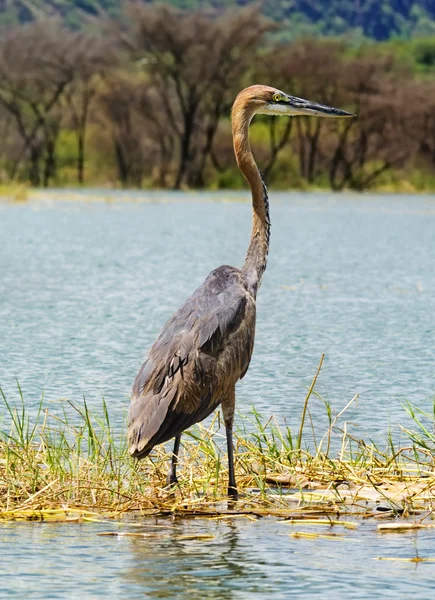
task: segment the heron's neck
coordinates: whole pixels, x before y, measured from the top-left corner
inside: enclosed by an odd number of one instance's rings
[[[249,143],[248,129],[252,115],[242,109],[236,112],[234,110],[232,122],[234,149],[238,165],[249,184],[252,192],[252,230],[250,242],[242,271],[250,288],[255,296],[261,283],[263,274],[266,268],[269,245],[270,231],[269,206],[267,190],[256,164]]]

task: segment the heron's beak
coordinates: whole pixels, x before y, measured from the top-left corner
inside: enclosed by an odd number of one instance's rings
[[[334,118],[341,117],[355,117],[355,115],[346,111],[313,102],[300,98],[292,96],[286,96],[279,104],[286,107],[285,114],[292,115],[300,115],[324,117]]]

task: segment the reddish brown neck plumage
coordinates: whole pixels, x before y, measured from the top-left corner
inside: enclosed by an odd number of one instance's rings
[[[235,100],[232,111],[232,126],[234,150],[239,168],[249,183],[252,193],[252,205],[253,211],[251,239],[242,271],[250,288],[255,296],[262,279],[263,274],[266,267],[269,245],[270,228],[268,196],[266,188],[256,164],[250,147],[248,131],[250,122],[255,112],[255,104],[251,103],[250,97],[241,92]]]

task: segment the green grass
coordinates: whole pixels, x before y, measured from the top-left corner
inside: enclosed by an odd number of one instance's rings
[[[402,428],[406,442],[396,447],[392,434],[387,435],[384,448],[354,437],[347,432],[343,416],[354,399],[337,414],[326,402],[328,430],[318,433],[307,406],[312,392],[315,396],[314,381],[311,391],[301,403],[300,412],[311,416],[296,431],[278,426],[274,416],[266,419],[253,409],[250,415],[238,418],[239,425],[235,433],[236,472],[240,497],[237,503],[226,507],[226,492],[228,472],[225,452],[225,434],[218,412],[209,428],[200,424],[184,434],[178,471],[179,484],[170,490],[164,486],[169,456],[164,447],[157,447],[148,459],[136,463],[128,454],[124,427],[115,433],[104,399],[99,413],[91,413],[85,401],[81,406],[68,402],[61,414],[52,414],[42,399],[35,416],[30,418],[23,395],[18,387],[18,401],[13,405],[1,391],[0,400],[4,407],[0,438],[0,520],[93,520],[99,515],[115,517],[130,511],[139,511],[143,514],[218,514],[225,512],[260,515],[303,516],[326,513],[373,515],[373,507],[380,503],[389,509],[391,515],[409,515],[421,510],[433,511],[435,496],[435,402],[431,414],[407,404],[406,410],[413,420],[415,429]],[[308,429],[309,443],[303,437]]]

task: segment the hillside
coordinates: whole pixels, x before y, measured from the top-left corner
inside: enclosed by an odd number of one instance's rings
[[[290,38],[303,34],[316,35],[331,35],[354,34],[380,40],[397,37],[408,38],[435,35],[435,3],[431,0],[263,0],[263,12],[279,22],[284,23],[284,35]],[[7,26],[30,21],[43,16],[60,16],[70,27],[79,28],[90,18],[103,14],[114,16],[122,12],[123,0],[0,0],[0,25]],[[250,4],[252,0],[166,0],[171,4],[181,8],[212,7],[220,9]],[[154,0],[142,0],[149,3]]]

